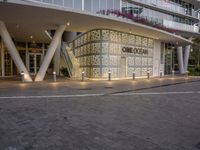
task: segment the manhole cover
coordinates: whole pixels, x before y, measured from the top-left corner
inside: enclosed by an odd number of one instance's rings
[[[199,149],[200,149],[200,141],[199,143],[194,146]]]

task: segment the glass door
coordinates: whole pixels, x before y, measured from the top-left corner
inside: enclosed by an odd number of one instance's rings
[[[42,54],[36,53],[29,53],[29,71],[31,75],[36,75],[40,67],[42,59]]]
[[[165,74],[167,75],[171,74],[172,70],[173,70],[172,65],[172,49],[165,49]]]
[[[120,77],[124,78],[125,76],[126,78],[127,70],[127,66],[126,57],[121,57],[120,64]]]

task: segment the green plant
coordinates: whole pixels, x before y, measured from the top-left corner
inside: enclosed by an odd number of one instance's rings
[[[200,76],[200,65],[193,67],[189,67],[188,71],[189,69],[189,75],[192,76]]]
[[[60,70],[63,75],[67,77],[69,77],[68,69],[66,67],[62,67]]]

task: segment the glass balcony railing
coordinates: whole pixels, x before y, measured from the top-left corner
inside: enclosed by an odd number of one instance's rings
[[[169,28],[181,30],[185,31],[194,32],[199,32],[199,27],[195,25],[189,25],[185,24],[172,21],[167,20],[163,20],[163,24],[164,26]]]
[[[158,24],[162,25],[167,28],[172,29],[186,31],[190,32],[194,32],[198,33],[200,28],[196,25],[190,25],[186,24],[173,21],[162,19],[155,18],[151,17],[144,17],[143,15],[143,18],[147,19],[149,21],[155,23],[153,24]]]
[[[168,10],[178,13],[185,15],[188,15],[199,19],[198,13],[194,10],[191,11],[193,12],[188,13],[186,9],[182,7],[180,7],[182,6],[178,4],[170,1],[158,0],[132,0],[134,3],[134,1],[139,3],[146,4],[152,6],[153,6],[167,10]]]
[[[167,28],[171,29],[187,31],[194,32],[199,32],[199,27],[195,25],[190,25],[182,23],[180,23],[168,20],[159,19],[151,17],[141,16],[139,16],[146,20],[150,22],[153,22],[153,24],[158,24],[162,25]],[[52,5],[57,5],[63,7],[67,7],[85,11],[84,1],[78,0],[25,0],[28,1],[46,3]],[[173,4],[169,2],[158,0],[131,0],[133,1],[137,1],[143,3],[150,4],[155,6],[160,7],[167,9],[173,10],[180,13],[186,13],[184,8],[175,4],[175,3]],[[100,7],[97,9],[92,8],[95,6],[91,6],[91,8],[87,10],[86,8],[86,10],[89,11],[97,13],[98,11],[101,15]],[[104,11],[112,10],[115,9],[114,5],[111,7],[113,8],[103,8]],[[114,14],[116,17],[120,17],[118,15]],[[111,2],[113,0],[108,0],[108,2]],[[102,15],[108,15],[108,13],[106,13]],[[118,13],[122,13],[124,12],[120,12]],[[194,11],[193,14],[194,12],[196,16],[196,14]],[[83,1],[83,5],[82,3]],[[115,3],[111,3],[113,4]],[[70,3],[71,2],[73,3]],[[109,12],[110,14],[110,11]]]

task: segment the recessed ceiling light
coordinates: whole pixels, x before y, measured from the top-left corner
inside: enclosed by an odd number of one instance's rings
[[[70,26],[70,22],[66,22],[68,23],[65,25]]]
[[[30,39],[33,39],[33,36],[31,34]]]

